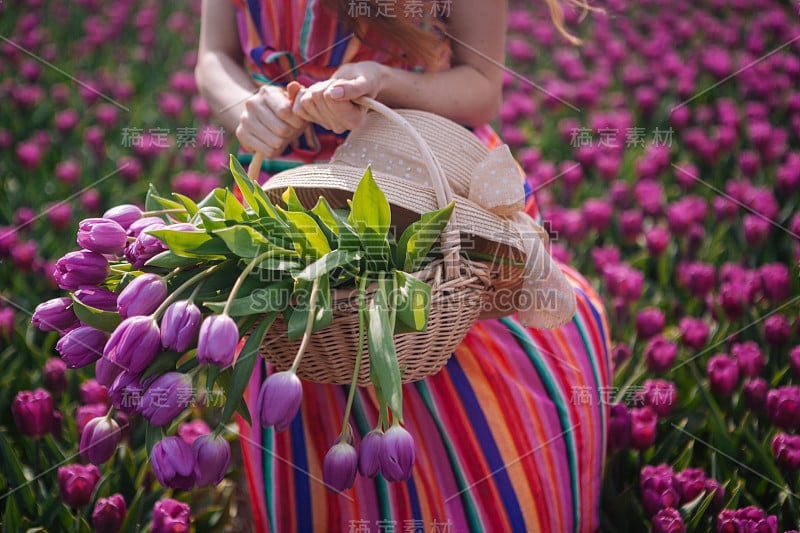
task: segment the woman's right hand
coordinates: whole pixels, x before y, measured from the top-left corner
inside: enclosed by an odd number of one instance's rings
[[[292,86],[288,91],[281,87],[265,85],[259,88],[256,94],[245,101],[244,108],[235,132],[238,139],[244,149],[250,152],[261,154],[264,158],[274,158],[280,156],[291,142],[301,135],[309,123],[298,117],[292,109],[294,97],[301,87]]]

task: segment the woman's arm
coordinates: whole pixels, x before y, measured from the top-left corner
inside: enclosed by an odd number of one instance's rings
[[[501,103],[506,27],[507,1],[487,2],[483,0],[458,0],[453,3],[447,31],[452,37],[452,51],[451,68],[445,71],[429,73],[416,73],[384,66],[374,62],[366,62],[343,65],[330,80],[301,91],[295,102],[295,112],[307,120],[317,122],[335,131],[355,128],[363,118],[363,112],[348,102],[362,95],[372,96],[393,107],[412,108],[433,112],[469,126],[484,124],[494,117]]]
[[[195,74],[199,90],[210,106],[216,117],[228,131],[234,131],[243,147],[249,151],[257,152],[269,158],[279,156],[288,144],[302,133],[307,123],[292,112],[292,103],[285,89],[272,86],[257,87],[242,66],[243,56],[239,43],[235,8],[229,0],[203,0],[199,50]]]

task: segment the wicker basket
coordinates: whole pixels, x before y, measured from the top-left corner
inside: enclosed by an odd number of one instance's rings
[[[487,288],[488,276],[483,265],[465,259],[460,253],[460,233],[450,222],[441,235],[440,242],[443,258],[433,262],[414,276],[432,285],[432,291],[430,312],[426,331],[395,335],[395,346],[403,382],[418,381],[439,371],[480,314],[483,295]],[[369,361],[366,337],[358,340],[358,319],[357,290],[332,290],[333,324],[312,334],[297,373],[299,377],[313,382],[346,384],[351,382],[355,363],[356,348],[359,342],[364,342],[364,356],[359,376],[359,385],[369,385]],[[422,138],[404,118],[385,106],[369,98],[362,98],[359,103],[399,124],[417,143],[434,185],[438,206],[443,207],[450,203],[453,193],[430,149]],[[301,341],[287,341],[287,326],[282,317],[277,317],[261,347],[260,353],[279,370],[286,370],[292,365]],[[367,289],[366,302],[371,300],[373,287]]]

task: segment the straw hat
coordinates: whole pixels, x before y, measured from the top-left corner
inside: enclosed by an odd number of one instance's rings
[[[575,308],[575,292],[547,250],[548,234],[524,212],[524,175],[505,144],[490,151],[467,129],[443,117],[416,110],[395,110],[407,122],[406,127],[378,113],[369,113],[361,127],[351,132],[347,139],[335,152],[329,163],[305,165],[276,174],[262,187],[275,202],[290,184],[305,207],[311,207],[323,195],[334,208],[345,206],[362,177],[367,165],[371,165],[374,178],[392,206],[392,220],[398,234],[423,213],[438,209],[443,200],[416,140],[409,133],[408,124],[422,137],[444,175],[456,205],[448,229],[459,232],[461,252],[486,264],[490,285],[484,298],[483,318],[505,316],[517,312],[522,323],[531,327],[548,328],[560,326],[572,318]]]

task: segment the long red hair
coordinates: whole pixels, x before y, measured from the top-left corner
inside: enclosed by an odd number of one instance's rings
[[[372,46],[380,46],[364,38],[368,27],[377,34],[403,51],[411,64],[420,63],[427,67],[431,67],[437,64],[441,57],[441,49],[444,44],[441,31],[431,31],[431,25],[440,30],[446,30],[446,21],[431,20],[428,28],[423,28],[420,24],[421,20],[417,17],[405,16],[404,0],[396,1],[394,15],[387,17],[376,0],[324,0],[324,5],[333,10],[348,24],[356,37]],[[568,32],[564,25],[564,12],[561,0],[545,0],[553,22],[558,31],[574,44],[579,44],[580,40]],[[578,7],[584,12],[594,9],[583,0],[563,0],[566,4]],[[424,6],[417,10],[426,13],[436,12],[435,1],[425,1]],[[356,7],[363,9],[370,14],[355,17],[351,15]]]

